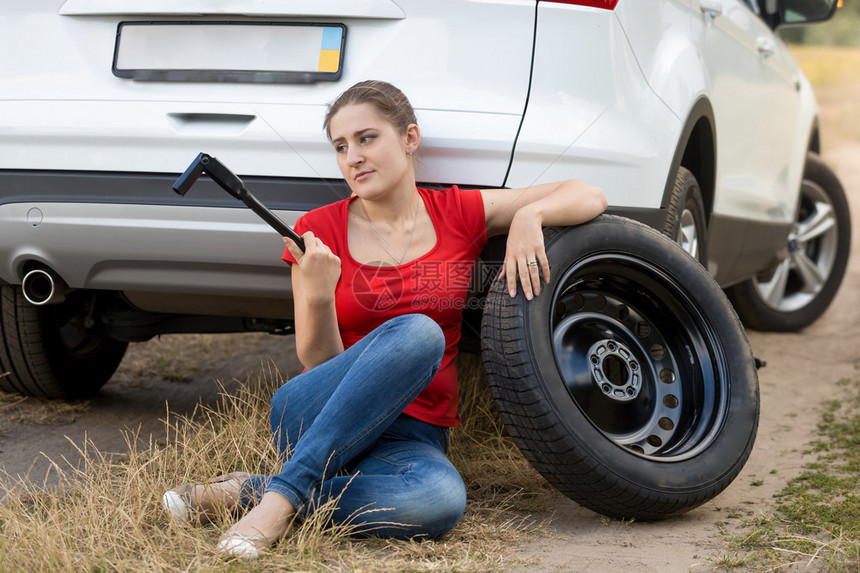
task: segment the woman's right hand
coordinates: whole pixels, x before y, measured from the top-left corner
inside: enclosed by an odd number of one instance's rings
[[[341,260],[325,244],[310,231],[302,235],[305,246],[304,254],[296,243],[287,237],[283,237],[286,246],[297,262],[302,278],[307,305],[313,306],[327,304],[333,302],[335,289],[341,274]]]

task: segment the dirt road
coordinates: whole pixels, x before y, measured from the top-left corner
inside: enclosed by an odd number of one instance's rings
[[[721,530],[736,528],[739,518],[773,507],[773,495],[802,470],[804,445],[812,438],[825,401],[839,396],[838,380],[855,376],[860,365],[860,168],[860,143],[849,143],[835,148],[824,156],[835,167],[848,191],[854,217],[853,255],[844,284],[829,312],[810,329],[800,334],[749,333],[754,352],[769,363],[760,373],[761,419],[756,446],[743,472],[721,496],[688,514],[663,523],[612,523],[560,496],[546,537],[524,539],[518,552],[524,560],[523,571],[614,570],[674,571],[711,570],[723,550]],[[119,430],[140,428],[142,435],[164,436],[165,401],[175,413],[190,413],[199,400],[208,405],[216,402],[220,379],[228,389],[250,372],[259,371],[261,357],[269,356],[286,376],[299,371],[292,347],[292,338],[250,335],[242,336],[171,337],[133,346],[113,381],[93,400],[72,405],[53,404],[7,396],[0,403],[0,470],[12,476],[25,475],[37,483],[52,471],[49,460],[78,462],[76,446],[88,438],[102,451],[122,451],[127,448]]]

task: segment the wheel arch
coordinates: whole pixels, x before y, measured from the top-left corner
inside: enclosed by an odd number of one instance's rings
[[[693,173],[699,183],[706,212],[706,220],[709,221],[714,206],[716,179],[716,132],[713,108],[707,97],[701,97],[691,106],[677,145],[665,184],[661,206],[664,210],[669,204],[676,178],[680,167],[684,167]]]

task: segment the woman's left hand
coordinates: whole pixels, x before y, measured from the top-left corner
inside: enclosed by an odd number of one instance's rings
[[[518,210],[512,219],[507,239],[505,259],[499,278],[507,278],[507,287],[511,298],[516,296],[518,276],[526,298],[530,300],[541,292],[541,275],[547,284],[550,279],[550,269],[545,250],[542,223],[539,216],[526,206]]]
[[[507,277],[507,289],[512,298],[516,296],[518,276],[528,301],[541,292],[541,276],[547,284],[550,280],[550,270],[544,243],[542,226],[564,226],[581,224],[600,214],[607,206],[606,198],[600,188],[578,181],[570,180],[551,183],[544,183],[518,189],[481,189],[488,237],[507,233],[508,237],[504,264],[499,279]]]

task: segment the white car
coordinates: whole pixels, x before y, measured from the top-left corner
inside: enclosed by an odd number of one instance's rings
[[[348,195],[321,125],[326,103],[360,79],[384,79],[400,87],[413,102],[423,132],[420,181],[473,187],[517,187],[573,177],[601,186],[609,197],[610,212],[643,222],[676,240],[725,289],[748,327],[797,330],[814,321],[831,302],[844,272],[851,237],[847,203],[837,179],[818,158],[820,139],[813,89],[774,31],[778,26],[827,20],[836,9],[835,0],[343,0],[138,1],[128,0],[4,0],[0,12],[0,198],[0,375],[0,389],[50,397],[91,395],[110,379],[129,343],[175,332],[290,331],[292,311],[289,269],[281,262],[282,240],[248,210],[210,181],[201,181],[187,198],[175,196],[170,185],[200,151],[210,153],[240,175],[251,191],[289,223],[311,209]],[[671,456],[656,424],[664,419],[651,412],[634,440],[603,432],[643,458]],[[659,363],[653,351],[642,362]],[[696,420],[682,430],[696,434]]]

